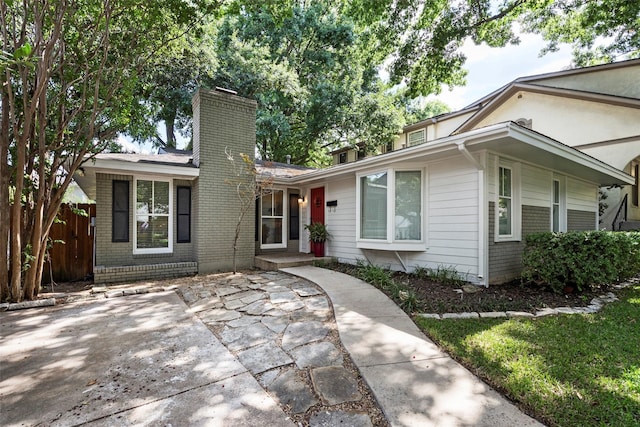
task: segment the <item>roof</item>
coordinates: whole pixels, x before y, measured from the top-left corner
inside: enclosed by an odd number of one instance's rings
[[[364,159],[357,162],[335,165],[328,168],[312,171],[302,175],[283,180],[277,180],[278,184],[299,185],[310,185],[333,177],[344,176],[352,176],[363,171],[386,168],[390,164],[406,161],[418,163],[443,159],[466,152],[471,153],[487,150],[502,155],[513,157],[600,185],[625,185],[634,183],[633,177],[599,160],[563,143],[512,122],[504,122],[442,138],[422,144]]]
[[[275,162],[260,160],[256,160],[256,169],[260,175],[268,175],[277,178],[285,178],[298,176],[316,170],[316,169],[303,166],[284,163]]]
[[[184,152],[169,154],[106,153],[99,154],[89,159],[75,172],[74,179],[82,189],[88,197],[95,200],[96,196],[96,173],[129,174],[135,173],[141,175],[165,175],[177,178],[190,180],[199,176],[199,169],[193,164],[191,152],[180,150]]]

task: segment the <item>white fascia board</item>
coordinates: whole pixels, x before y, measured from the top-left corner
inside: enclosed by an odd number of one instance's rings
[[[147,175],[161,175],[179,177],[187,179],[194,179],[199,176],[199,168],[170,165],[159,163],[148,163],[132,162],[110,159],[96,159],[95,162],[87,162],[81,168],[88,169],[92,169],[97,173],[108,173],[134,175],[144,174]]]
[[[510,125],[510,133],[516,139],[527,144],[544,150],[554,155],[565,158],[576,163],[612,177],[631,185],[635,183],[635,179],[630,175],[576,149],[517,125]]]

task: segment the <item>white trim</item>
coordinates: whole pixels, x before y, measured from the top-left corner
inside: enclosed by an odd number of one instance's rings
[[[174,203],[173,192],[174,183],[172,179],[160,176],[144,176],[134,175],[133,178],[132,204],[133,218],[133,254],[164,254],[173,253],[173,242],[174,238],[173,231],[174,216],[173,207]],[[137,188],[137,183],[140,179],[142,181],[161,182],[167,182],[169,185],[169,192],[168,196],[169,212],[168,214],[162,214],[159,216],[167,216],[168,220],[168,248],[138,248],[137,245]],[[149,216],[154,216],[154,214],[149,214]]]
[[[559,182],[559,200],[558,204],[559,210],[559,223],[558,232],[567,232],[567,205],[566,182],[566,176],[554,174],[551,181],[550,202],[550,230],[553,231],[553,208],[555,204],[554,196],[555,196],[554,182]]]
[[[499,157],[495,167],[496,190],[494,208],[494,220],[495,224],[494,229],[494,242],[521,241],[521,231],[522,227],[521,220],[521,167],[519,162],[514,162],[508,161]],[[499,222],[500,176],[499,172],[500,168],[511,170],[511,233],[508,235],[500,235]]]
[[[427,217],[426,200],[427,178],[426,167],[417,167],[410,165],[402,165],[397,167],[388,167],[382,169],[370,170],[356,174],[356,247],[360,249],[369,249],[395,251],[426,251]],[[396,240],[395,235],[396,229],[395,218],[396,178],[396,173],[406,171],[419,172],[421,189],[420,194],[421,199],[420,204],[421,215],[420,222],[420,234],[421,238],[418,240]],[[387,173],[386,208],[387,212],[386,227],[386,238],[380,239],[362,238],[361,233],[361,219],[362,187],[361,182],[362,178],[370,175]]]
[[[126,161],[111,159],[101,159],[97,158],[94,163],[87,162],[80,168],[89,169],[93,169],[96,173],[117,174],[125,174],[129,175],[134,174],[148,174],[154,176],[158,176],[159,172],[168,175],[190,178],[192,179],[198,177],[200,169],[195,167],[173,165],[160,163],[146,163]]]
[[[288,231],[288,192],[286,188],[274,188],[269,194],[265,195],[260,198],[259,223],[259,241],[261,249],[270,249],[285,248],[287,247]],[[262,205],[262,199],[268,196],[273,198],[274,194],[279,191],[282,192],[282,225],[281,230],[282,234],[281,238],[282,242],[280,243],[262,244],[262,226],[263,222]],[[281,218],[277,215],[273,215],[271,216],[267,216],[264,218]]]

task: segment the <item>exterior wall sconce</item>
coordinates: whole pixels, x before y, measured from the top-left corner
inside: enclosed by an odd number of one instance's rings
[[[303,203],[305,202],[305,197],[303,196],[299,196],[298,199],[298,203],[302,204]]]

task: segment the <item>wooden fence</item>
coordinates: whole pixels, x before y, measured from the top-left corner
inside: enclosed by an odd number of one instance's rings
[[[62,205],[59,216],[63,223],[57,223],[53,225],[49,237],[53,240],[60,240],[66,243],[55,243],[49,250],[49,262],[45,262],[44,267],[42,284],[51,283],[51,273],[55,282],[73,281],[85,279],[93,273],[94,230],[91,224],[91,218],[96,215],[95,204],[75,204],[76,209],[82,209],[87,212],[88,216],[77,215],[68,205]]]

